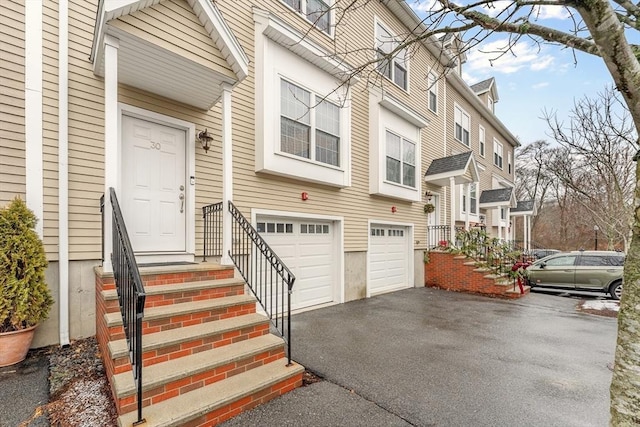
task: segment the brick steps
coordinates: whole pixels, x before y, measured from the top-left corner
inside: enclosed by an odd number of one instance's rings
[[[143,406],[148,406],[163,400],[167,396],[176,391],[180,394],[208,385],[216,381],[236,375],[258,366],[284,358],[283,339],[272,334],[251,339],[157,364],[143,368]],[[134,379],[130,372],[124,372],[113,376],[113,382],[119,413],[125,413],[136,409],[137,402]]]
[[[270,333],[270,322],[264,315],[256,313],[256,298],[244,294],[245,282],[235,278],[233,268],[204,263],[177,266],[140,268],[146,295],[142,342],[143,372],[143,416],[149,425],[213,425],[301,385],[303,368],[295,363],[286,367],[284,340]],[[113,276],[96,269],[97,338],[120,418],[118,423],[130,426],[137,416],[137,397]]]
[[[213,426],[258,405],[296,388],[302,384],[303,367],[294,363],[290,366],[286,366],[286,361],[282,359],[212,384],[177,396],[146,408],[143,412],[146,422],[145,427],[202,426]],[[118,423],[119,427],[129,427],[137,420],[135,411],[119,416]]]
[[[429,255],[429,262],[425,264],[425,285],[455,291],[473,293],[505,298],[519,298],[529,293],[529,289],[525,287],[522,295],[516,283],[515,292],[513,281],[506,276],[494,274],[491,269],[484,267],[478,267],[475,262],[464,256],[455,255],[445,252],[431,251]]]

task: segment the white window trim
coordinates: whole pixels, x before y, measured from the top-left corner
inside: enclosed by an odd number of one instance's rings
[[[428,75],[428,79],[427,100],[427,109],[433,113],[437,115],[438,113],[438,100],[439,102],[438,89],[439,89],[437,76],[431,71]],[[436,101],[435,104],[435,110],[431,109],[431,103],[430,101],[431,93],[435,94]]]
[[[483,158],[485,158],[486,154],[486,132],[485,128],[481,125],[479,125],[479,144],[478,149],[479,155]]]
[[[504,162],[504,148],[503,144],[498,141],[498,140],[494,138],[493,143],[494,141],[494,147],[493,152],[494,156],[493,161],[494,166],[502,170],[503,170]],[[496,154],[499,154],[500,164],[499,166],[496,162]]]
[[[397,132],[389,128],[385,128],[385,167],[384,174],[385,172],[384,182],[392,185],[396,185],[413,190],[417,188],[419,179],[417,175],[418,173],[415,163],[419,154],[419,144],[415,141],[409,139],[401,135]],[[404,142],[408,142],[414,145],[415,157],[416,160],[412,166],[414,167],[414,178],[415,186],[412,187],[401,182],[389,181],[387,177],[386,158],[389,157],[387,147],[388,142],[386,138],[388,132],[400,138],[400,150],[399,159],[397,159],[400,163],[401,168],[400,173],[400,180],[402,181],[404,174],[404,166],[406,163],[403,158],[403,154]]]
[[[395,56],[390,64],[392,74],[391,78],[389,78],[378,71],[376,66],[376,70],[382,77],[405,92],[410,93],[410,62],[407,58],[407,53],[405,48],[404,53],[404,60],[399,60]],[[374,20],[374,35],[373,39],[374,53],[374,60],[377,59],[378,37],[377,30],[379,26],[385,29],[394,39],[398,43],[396,34],[379,18],[375,15]],[[406,88],[401,87],[395,82],[394,77],[395,70],[394,65],[396,62],[406,69]],[[396,55],[399,56],[400,52]]]
[[[255,160],[255,171],[342,188],[351,186],[351,104],[347,87],[342,85],[341,77],[346,71],[344,65],[339,66],[328,59],[331,55],[322,55],[318,60],[319,47],[303,39],[290,49],[273,40],[279,35],[288,40],[295,37],[296,31],[267,12],[259,11],[254,13],[256,46],[255,55],[256,94],[255,115],[256,122],[255,137],[256,141]],[[328,101],[340,106],[340,154],[339,167],[314,161],[280,151],[280,82],[281,78],[321,96],[325,96]],[[306,58],[317,58],[311,61]]]
[[[512,152],[510,151],[507,152],[508,167],[507,171],[508,171],[509,176],[512,176],[514,171],[513,168],[512,156]]]
[[[334,0],[320,0],[328,5],[329,9],[329,32],[326,32],[318,27],[314,22],[309,19],[306,14],[306,9],[308,0],[301,0],[301,10],[299,11],[295,9],[283,0],[279,0],[285,7],[294,12],[308,23],[312,25],[318,32],[329,38],[334,39],[335,35],[335,11],[333,6]]]
[[[421,167],[422,154],[421,129],[427,125],[428,121],[407,107],[398,102],[387,97],[383,98],[382,91],[378,88],[370,88],[369,93],[369,193],[415,202],[422,201],[422,191]],[[416,177],[416,188],[386,181],[386,135],[387,129],[416,144],[416,159],[415,163]],[[386,108],[390,105],[396,105],[392,108]]]
[[[471,141],[471,118],[469,114],[458,104],[454,102],[454,128],[453,135],[455,140],[459,142],[466,147],[470,147]],[[462,122],[460,125],[463,131],[466,129],[469,135],[468,139],[468,143],[465,143],[462,139],[458,139],[455,131],[455,127],[457,123],[456,118],[456,110],[460,110],[462,118],[466,116],[468,120],[468,128],[465,129]]]
[[[461,215],[457,218],[459,219],[463,218],[462,214],[466,214],[467,212],[464,206],[466,203],[470,207],[471,197],[467,202],[466,197],[466,192],[464,183],[457,186],[460,194],[459,200],[460,212]],[[469,214],[473,219],[479,215],[479,183],[468,183],[469,186],[476,184],[476,212],[470,211],[469,210]],[[462,203],[464,199],[465,203]]]

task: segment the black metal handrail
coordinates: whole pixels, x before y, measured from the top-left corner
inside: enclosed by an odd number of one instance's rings
[[[111,259],[115,282],[130,359],[137,390],[137,403],[138,419],[134,425],[144,422],[142,415],[142,320],[144,316],[144,307],[146,296],[139,271],[131,245],[121,210],[114,189],[110,188],[110,198],[112,209],[112,239],[113,245]]]
[[[295,279],[294,275],[246,218],[242,214],[230,200],[227,207],[233,219],[231,234],[233,244],[229,254],[235,266],[266,313],[278,333],[286,341],[288,364],[291,364],[291,294]],[[216,204],[203,207],[203,214],[207,224],[207,216],[213,216],[219,211]],[[211,250],[205,255],[212,255]],[[216,219],[221,223],[221,217]]]
[[[206,256],[215,256],[220,257],[222,254],[222,217],[223,205],[222,201],[214,204],[203,206],[204,232],[204,242],[203,261],[206,261]]]

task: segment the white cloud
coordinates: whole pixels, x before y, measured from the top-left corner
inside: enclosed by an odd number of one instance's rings
[[[463,67],[468,75],[480,75],[484,76],[498,73],[507,74],[512,74],[524,70],[540,71],[550,68],[554,62],[554,57],[548,54],[544,54],[538,50],[538,47],[525,43],[518,43],[511,47],[509,51],[503,54],[499,52],[504,52],[509,43],[507,39],[500,39],[484,44],[477,49],[474,49],[468,53],[467,62]]]
[[[545,6],[534,7],[534,16],[537,16],[538,19],[565,19],[570,17],[570,13],[565,7],[558,5],[559,6],[549,5],[543,5]]]
[[[423,12],[429,12],[433,10],[439,10],[440,6],[437,0],[415,0],[407,2],[414,11]]]
[[[532,85],[532,88],[535,90],[540,89],[546,87],[547,87],[551,84],[548,82],[543,82],[539,83]]]

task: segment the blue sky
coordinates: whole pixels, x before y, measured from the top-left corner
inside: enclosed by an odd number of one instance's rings
[[[566,121],[575,100],[588,96],[595,97],[608,86],[612,86],[612,79],[601,58],[558,46],[548,45],[537,45],[529,41],[520,41],[513,49],[515,55],[507,54],[494,61],[489,60],[496,58],[496,54],[486,53],[506,45],[509,35],[505,34],[493,34],[481,45],[467,53],[467,61],[463,66],[463,76],[467,83],[472,84],[490,77],[495,77],[500,101],[495,105],[496,115],[524,145],[540,139],[552,142],[546,122],[541,118],[544,110],[557,112],[559,118]],[[538,23],[554,28],[565,29],[572,25],[565,8],[550,6],[543,6],[540,11]],[[434,0],[406,0],[421,17],[430,7]],[[502,4],[510,4],[510,1],[497,1],[498,8],[484,11],[494,16],[499,11]]]

